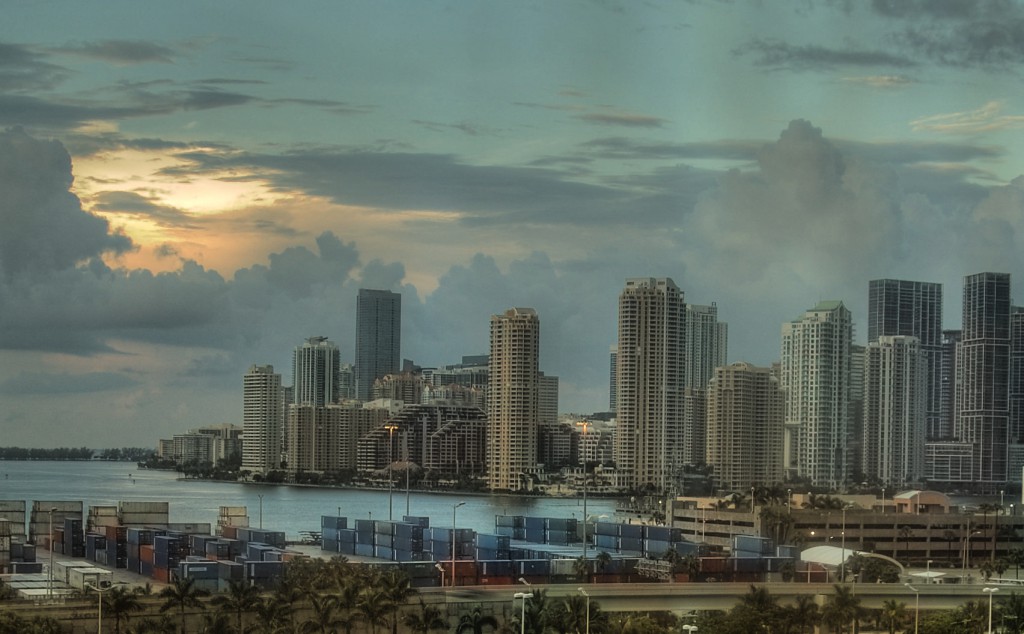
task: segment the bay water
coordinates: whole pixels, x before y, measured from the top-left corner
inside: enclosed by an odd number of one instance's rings
[[[0,500],[25,500],[30,512],[33,501],[82,501],[85,506],[114,506],[120,501],[167,501],[171,523],[206,523],[216,526],[220,506],[247,506],[250,526],[259,528],[261,521],[265,529],[285,532],[288,540],[298,540],[302,531],[320,531],[322,514],[347,516],[351,528],[355,519],[401,519],[406,513],[407,495],[398,482],[390,495],[387,489],[351,489],[224,482],[184,479],[178,472],[140,469],[134,463],[97,461],[0,461]],[[453,506],[463,503],[456,511],[456,526],[484,533],[495,533],[495,515],[502,514],[582,519],[583,505],[580,498],[421,492],[413,490],[408,495],[408,515],[428,516],[432,526],[451,526]],[[587,515],[610,521],[625,521],[622,517],[616,518],[616,499],[590,497],[587,503]]]

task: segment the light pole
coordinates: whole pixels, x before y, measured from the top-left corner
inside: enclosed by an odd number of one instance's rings
[[[393,433],[399,427],[397,425],[391,424],[383,426],[388,432],[388,440],[389,444],[388,449],[388,471],[387,469],[389,484],[389,520],[393,520],[393,476],[392,472],[393,458]],[[453,538],[454,536],[454,520],[453,522]]]
[[[883,516],[885,513],[886,508],[885,501],[885,487],[881,487],[881,493],[882,511]]]
[[[524,593],[520,592],[514,594],[514,600],[518,599],[522,599],[521,617],[520,621],[521,627],[521,634],[525,634],[525,610],[526,600],[534,597],[533,593]]]
[[[257,495],[259,502],[259,527],[262,531],[263,525],[263,494],[259,494]]]
[[[587,528],[587,477],[586,440],[589,423],[588,421],[581,421],[576,423],[577,426],[582,426],[583,444],[584,449],[583,462],[583,555],[584,562],[586,562],[587,556],[588,541]]]
[[[986,587],[981,590],[989,595],[988,606],[988,624],[987,633],[992,634],[992,620],[993,598],[993,594],[998,591],[999,587]]]
[[[845,520],[847,505],[844,504],[842,508],[842,516],[841,541],[842,561],[840,565],[840,582],[845,582],[845,565],[847,557],[845,551]]]
[[[451,579],[452,581],[451,586],[455,588],[456,582],[456,533],[456,510],[467,503],[463,501],[453,505],[452,518],[453,516],[452,529],[452,547],[451,551],[452,567]]]
[[[96,586],[90,583],[86,582],[83,587],[97,591],[98,607],[97,634],[102,634],[102,594],[111,590],[116,586],[107,582],[101,582],[100,586]],[[117,585],[122,585],[124,582],[117,582]],[[104,583],[109,584],[104,586]]]
[[[908,583],[903,584],[915,594],[915,625],[914,630],[915,634],[919,633],[918,632],[919,616],[919,590],[914,587]]]
[[[792,509],[792,489],[788,487],[787,492],[787,510],[789,515],[791,515]]]
[[[445,582],[444,578],[445,574],[445,571],[443,567],[440,563],[435,563],[435,567],[440,573],[441,577],[441,581],[440,585],[443,589],[445,586]]]
[[[698,630],[698,625],[685,624],[683,626],[682,624],[682,629],[687,632],[697,632]]]
[[[53,567],[54,561],[53,554],[54,550],[53,545],[53,513],[58,510],[55,506],[49,509],[49,533],[48,537],[49,551],[49,560],[48,567],[49,571],[48,578],[48,597],[52,602],[53,576]]]
[[[581,587],[577,589],[582,596],[586,597],[586,606],[585,629],[585,634],[590,634],[590,597],[588,593]]]
[[[930,559],[926,561],[926,583],[930,583],[932,582],[930,574],[930,566],[932,562]]]

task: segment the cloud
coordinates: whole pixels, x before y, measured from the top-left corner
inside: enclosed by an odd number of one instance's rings
[[[882,67],[905,68],[916,66],[916,62],[909,58],[882,50],[846,49],[839,49],[816,45],[795,45],[772,39],[756,39],[732,51],[736,56],[752,56],[755,65],[763,67],[794,70],[827,70],[839,67]]]
[[[1001,115],[1005,104],[1001,101],[991,101],[972,111],[949,113],[929,116],[917,119],[911,122],[911,129],[917,132],[922,131],[952,134],[973,134],[1008,129],[1015,129],[1024,126],[1024,115]]]
[[[591,123],[614,126],[655,128],[662,127],[666,121],[660,118],[641,114],[623,113],[614,113],[604,112],[602,113],[588,113],[576,115],[576,118]]]
[[[197,221],[192,215],[173,207],[161,204],[136,192],[120,191],[100,191],[93,197],[91,207],[93,211],[118,213],[147,218],[163,226],[194,228],[199,227]]]
[[[129,65],[147,63],[173,63],[175,52],[169,48],[145,40],[104,40],[100,41],[69,44],[52,50],[57,52],[110,62],[119,65]]]
[[[94,372],[82,374],[23,372],[0,383],[0,394],[15,395],[46,395],[75,394],[121,390],[139,385],[139,381],[120,373],[106,372]]]
[[[106,220],[84,211],[77,197],[69,191],[72,182],[71,159],[59,141],[37,141],[18,128],[0,133],[0,191],[4,192],[0,199],[0,267],[9,277],[24,273],[45,273],[65,270],[80,262],[108,253],[115,254],[124,253],[133,247],[131,240],[126,236],[112,232]]]
[[[678,143],[632,139],[625,137],[605,137],[586,142],[581,145],[584,152],[590,155],[608,159],[649,159],[653,160],[676,159],[720,159],[746,161],[755,159],[758,151],[763,145],[763,141],[722,140],[711,142]]]
[[[893,89],[902,88],[915,83],[917,81],[904,75],[873,75],[869,76],[854,76],[842,78],[842,82],[865,85],[873,88],[886,89]]]
[[[68,76],[69,70],[45,61],[43,56],[26,47],[14,44],[0,42],[0,92],[9,91],[35,90],[52,88],[63,81]]]
[[[465,122],[454,124],[449,124],[422,120],[414,119],[412,122],[427,129],[434,131],[438,131],[455,130],[466,134],[470,136],[476,136],[482,133],[479,126]]]

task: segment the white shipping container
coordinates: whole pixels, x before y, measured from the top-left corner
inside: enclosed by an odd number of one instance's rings
[[[112,580],[112,572],[98,567],[69,568],[68,586],[69,585],[77,589],[85,589],[85,584],[87,583],[95,587],[102,587],[107,584]]]
[[[119,504],[119,510],[121,514],[130,513],[159,513],[168,514],[169,510],[169,502],[122,501]]]

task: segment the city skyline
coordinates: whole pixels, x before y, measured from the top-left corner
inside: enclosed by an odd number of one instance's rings
[[[1024,22],[1024,8],[1014,3],[693,2],[628,4],[609,1],[468,6],[413,3],[152,6],[141,20],[136,6],[117,0],[95,5],[12,1],[0,33],[0,422],[6,445],[147,445],[187,428],[242,421],[241,378],[250,366],[270,364],[285,374],[293,348],[306,337],[323,335],[340,344],[342,362],[353,362],[357,288],[384,289],[402,293],[402,356],[431,367],[488,350],[488,317],[510,306],[531,306],[544,318],[540,365],[558,379],[563,411],[598,412],[608,404],[608,348],[616,339],[616,297],[623,280],[639,276],[671,277],[694,305],[717,305],[718,320],[729,325],[729,360],[766,366],[778,359],[779,327],[819,300],[839,299],[851,310],[856,342],[866,342],[868,280],[890,278],[943,284],[944,329],[959,328],[961,279],[986,270],[1012,274],[1011,297],[1024,297],[1024,145],[1015,142],[1024,122],[1016,69],[1024,59],[1024,44],[1011,34]]]

